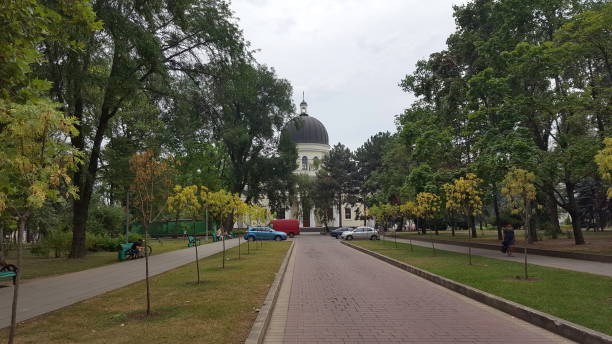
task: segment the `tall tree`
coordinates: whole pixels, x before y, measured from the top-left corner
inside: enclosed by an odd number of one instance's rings
[[[274,203],[282,203],[287,200],[282,198],[281,193],[285,194],[288,190],[290,177],[295,167],[297,156],[294,144],[280,133],[294,109],[291,99],[292,87],[287,81],[276,77],[274,70],[265,66],[246,63],[220,64],[215,66],[213,76],[205,80],[210,88],[202,91],[203,113],[208,117],[213,130],[213,138],[222,144],[228,156],[227,183],[230,192],[244,195],[247,203],[258,202],[266,193]]]
[[[126,105],[142,91],[154,89],[174,75],[190,75],[206,73],[206,67],[211,61],[241,59],[245,54],[245,45],[228,4],[222,0],[190,0],[177,2],[168,0],[142,1],[124,1],[96,0],[92,4],[98,20],[104,22],[104,29],[93,34],[86,30],[65,28],[66,36],[87,43],[81,52],[66,48],[47,40],[43,48],[46,60],[40,69],[40,74],[53,82],[52,96],[65,106],[66,111],[78,120],[79,134],[71,137],[71,142],[75,148],[86,151],[87,158],[73,178],[75,186],[79,186],[79,198],[73,204],[73,232],[72,257],[81,257],[86,253],[85,246],[86,225],[90,203],[99,168],[103,142],[107,137],[111,120],[121,115]]]
[[[317,173],[318,179],[325,183],[333,196],[334,204],[337,208],[339,220],[339,226],[342,227],[342,207],[346,204],[355,204],[357,200],[357,192],[356,165],[353,155],[349,149],[340,143],[337,143],[323,159],[321,167]]]

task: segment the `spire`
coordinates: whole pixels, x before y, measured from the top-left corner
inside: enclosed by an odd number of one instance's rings
[[[308,105],[305,100],[304,91],[303,94],[303,99],[301,103],[300,104],[300,115],[305,116],[307,116],[307,107]]]

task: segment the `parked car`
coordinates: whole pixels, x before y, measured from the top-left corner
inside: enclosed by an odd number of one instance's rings
[[[330,234],[331,236],[336,238],[336,239],[340,238],[341,234],[347,231],[351,231],[354,229],[350,227],[341,227],[331,231]]]
[[[299,220],[295,219],[278,219],[272,221],[270,225],[271,228],[277,231],[283,232],[287,234],[288,236],[292,238],[296,235],[300,234]]]
[[[244,239],[252,241],[259,240],[272,240],[279,241],[287,239],[287,234],[283,232],[276,231],[268,227],[249,227],[244,235]]]
[[[350,231],[346,231],[341,234],[341,238],[347,240],[359,239],[363,239],[378,240],[379,238],[379,234],[377,230],[373,228],[369,227],[358,227],[355,229]]]

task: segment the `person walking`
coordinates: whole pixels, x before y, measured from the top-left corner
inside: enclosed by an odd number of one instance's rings
[[[514,229],[512,225],[512,224],[508,222],[504,224],[503,234],[502,251],[506,253],[509,257],[513,256],[512,253],[512,247],[514,246],[515,242],[515,236]]]

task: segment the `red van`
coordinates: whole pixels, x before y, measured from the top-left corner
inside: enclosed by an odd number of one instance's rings
[[[299,220],[295,219],[279,219],[275,220],[271,220],[270,227],[277,231],[285,232],[289,237],[293,237],[300,234]]]

